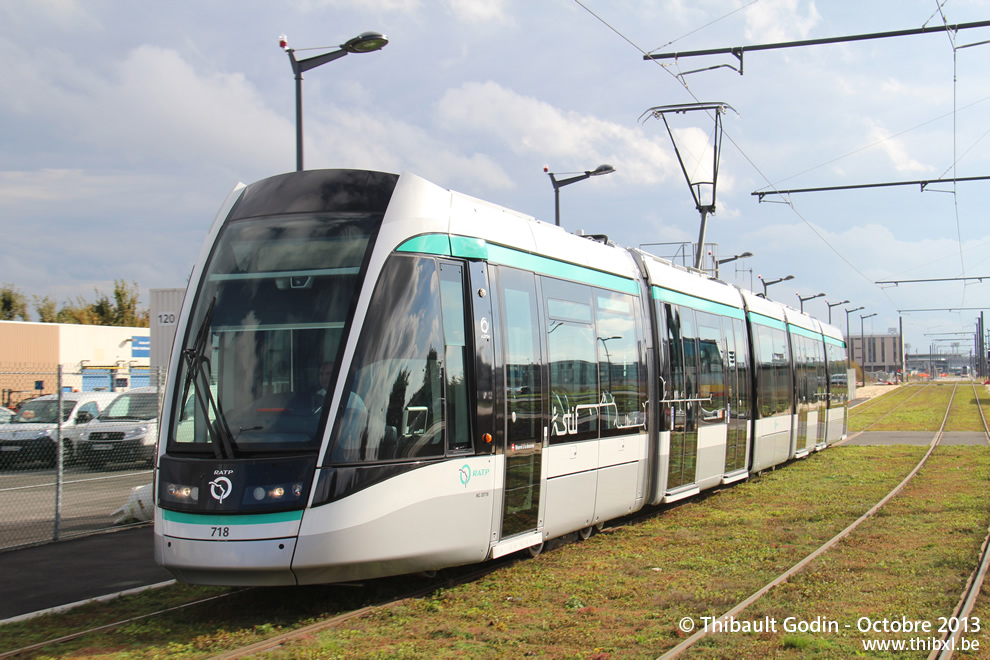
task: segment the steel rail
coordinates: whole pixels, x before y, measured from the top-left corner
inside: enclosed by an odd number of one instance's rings
[[[959,602],[951,615],[958,623],[960,619],[967,620],[981,591],[990,562],[990,527],[988,533],[981,546],[979,560],[963,591]],[[941,649],[932,651],[928,656],[928,660],[948,660],[953,654],[959,643],[959,639],[964,631],[962,626],[957,625],[956,630],[943,635]],[[979,397],[979,393],[975,381],[971,383],[973,387],[984,428],[984,434],[990,441],[990,431]]]
[[[835,546],[863,523],[871,518],[907,485],[921,469],[932,454],[941,439],[945,425],[952,407],[952,400],[959,385],[955,385],[941,426],[931,441],[927,452],[910,473],[892,490],[868,511],[828,541],[775,579],[719,617],[659,657],[659,660],[667,660],[675,658],[709,635],[711,630],[727,626],[730,620],[743,611],[775,587],[785,583],[792,577],[801,572],[814,560]]]
[[[167,608],[162,610],[99,626],[33,644],[17,649],[0,653],[0,659],[16,656],[25,653],[42,649],[49,646],[67,642],[92,633],[100,632],[145,619],[162,615],[167,613],[210,602],[247,591],[254,588],[244,588],[199,600]]]

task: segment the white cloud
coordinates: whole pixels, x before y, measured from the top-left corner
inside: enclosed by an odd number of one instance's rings
[[[16,25],[23,23],[31,24],[35,21],[39,21],[69,32],[81,32],[101,29],[101,24],[79,0],[33,0],[29,2],[12,2],[0,3],[0,16],[4,16],[7,22]]]
[[[905,142],[901,139],[892,136],[888,130],[875,120],[871,118],[866,121],[869,131],[869,137],[872,143],[886,154],[898,172],[920,172],[933,171],[933,167],[925,165],[910,157]]]
[[[512,153],[535,157],[550,164],[552,170],[565,171],[596,167],[599,163],[608,163],[622,171],[624,181],[640,184],[653,184],[664,180],[677,167],[671,155],[662,145],[665,138],[640,126],[623,125],[576,113],[562,110],[536,98],[523,96],[494,82],[471,82],[447,91],[437,106],[438,127],[483,139],[492,137]]]
[[[811,30],[821,19],[814,2],[804,2],[800,0],[762,0],[746,9],[746,23],[745,36],[754,43],[773,43],[783,41],[806,39]]]
[[[506,0],[444,0],[444,4],[455,18],[466,23],[504,23],[512,21],[506,12]],[[422,10],[423,4],[421,0],[362,0],[361,5],[362,10],[380,14],[397,13],[411,14]],[[327,7],[344,8],[352,8],[355,4],[354,0],[301,0],[295,5],[302,11],[318,11]]]
[[[469,23],[506,23],[510,20],[505,11],[505,0],[445,0],[453,13],[459,20]]]
[[[307,152],[307,167],[344,167],[367,168],[391,171],[408,170],[446,187],[469,186],[484,189],[507,189],[513,187],[513,180],[489,155],[480,152],[463,153],[459,145],[451,145],[437,139],[421,128],[389,116],[353,112],[339,108],[332,108],[319,115],[319,122],[310,122],[309,135],[314,148]]]

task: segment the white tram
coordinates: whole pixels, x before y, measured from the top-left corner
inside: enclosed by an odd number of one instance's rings
[[[500,207],[441,188],[413,175],[346,170],[288,173],[235,189],[217,216],[193,272],[181,312],[165,397],[156,470],[155,559],[182,581],[205,584],[274,585],[327,583],[430,570],[541,548],[544,541],[576,531],[587,537],[595,526],[648,505],[672,502],[823,448],[846,435],[846,347],[839,331],[793,309],[599,237],[582,237]]]

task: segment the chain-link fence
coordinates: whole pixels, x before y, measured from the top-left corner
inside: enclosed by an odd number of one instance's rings
[[[150,519],[152,503],[151,482],[164,379],[159,371],[132,367],[90,368],[0,364],[0,550],[55,541]]]

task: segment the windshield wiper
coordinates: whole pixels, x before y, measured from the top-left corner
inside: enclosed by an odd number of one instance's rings
[[[187,366],[187,372],[183,390],[182,402],[187,399],[190,385],[194,384],[198,377],[199,385],[195,389],[196,399],[206,418],[206,426],[211,439],[215,454],[218,459],[233,458],[232,435],[218,402],[213,395],[210,385],[211,363],[205,353],[209,337],[212,318],[216,302],[216,296],[214,295],[200,327],[193,347],[181,351]],[[215,424],[208,423],[211,410],[215,418]]]

